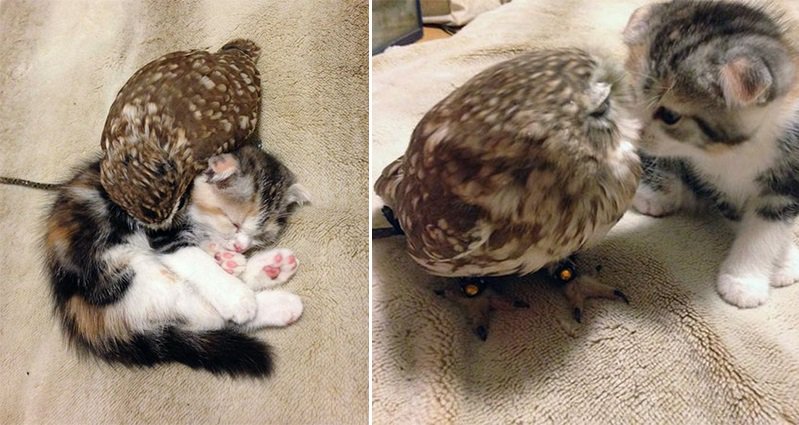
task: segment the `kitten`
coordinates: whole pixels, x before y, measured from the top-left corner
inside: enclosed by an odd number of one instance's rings
[[[298,318],[303,309],[299,296],[280,290],[255,292],[239,279],[225,272],[198,244],[212,237],[223,243],[239,240],[238,234],[248,232],[254,244],[275,240],[291,206],[304,201],[291,173],[272,157],[253,146],[246,146],[232,154],[240,166],[235,179],[218,177],[213,170],[195,180],[197,201],[180,210],[170,228],[158,230],[147,229],[110,201],[99,180],[99,161],[94,161],[76,172],[75,176],[60,189],[48,217],[44,243],[56,313],[70,342],[76,347],[108,361],[137,366],[150,366],[164,362],[178,362],[214,373],[233,375],[267,376],[272,370],[270,347],[242,332],[268,326],[285,326]],[[223,237],[217,237],[212,222],[221,227],[224,221],[201,209],[226,212],[231,210],[204,196],[202,187],[209,181],[223,193],[248,193],[249,214],[228,217],[230,229],[221,228]]]
[[[242,278],[254,289],[263,289],[286,282],[294,273],[298,265],[296,258],[290,250],[278,248],[258,253],[248,262],[242,252],[265,245],[274,243],[279,232],[274,229],[282,229],[288,210],[277,214],[269,214],[261,208],[269,205],[258,205],[247,180],[255,176],[242,174],[238,159],[232,154],[220,154],[209,159],[209,168],[204,172],[205,178],[198,177],[193,184],[193,201],[190,208],[191,219],[198,227],[199,246],[214,257],[218,264],[229,273],[239,277],[247,265],[247,271]],[[285,192],[287,203],[300,205],[309,202],[309,196],[299,184],[293,184],[286,189],[287,178],[293,180],[282,165],[269,155],[264,159],[271,164],[255,164],[255,169],[270,165],[281,172],[276,176],[266,176],[267,180],[277,177],[277,181],[260,182],[261,186],[270,188],[273,193],[268,196],[275,200],[275,194]],[[48,191],[56,191],[64,187],[65,183],[42,183],[23,179],[0,176],[0,184],[13,185]],[[272,222],[264,229],[259,228],[258,214],[272,215]],[[231,217],[235,217],[237,222],[233,223]],[[250,165],[250,175],[254,171]]]
[[[739,3],[678,0],[644,6],[633,14],[624,32],[625,42],[630,49],[627,64],[643,114],[644,129],[641,137],[645,175],[634,200],[634,207],[644,214],[660,216],[709,204],[737,226],[737,236],[719,272],[716,289],[724,300],[739,307],[755,307],[767,301],[770,285],[777,287],[793,284],[799,279],[799,250],[792,239],[794,221],[799,212],[799,84],[796,71],[797,50],[787,39],[787,28],[774,16],[753,6]]]
[[[274,244],[285,226],[286,219],[291,212],[290,207],[309,203],[309,196],[285,166],[273,157],[254,147],[245,147],[236,152],[210,157],[208,170],[194,181],[188,213],[197,229],[196,233],[200,240],[198,245],[211,255],[226,272],[240,277],[254,290],[264,289],[286,282],[294,273],[299,264],[291,250],[278,248],[252,254],[248,261],[244,255],[265,246]]]

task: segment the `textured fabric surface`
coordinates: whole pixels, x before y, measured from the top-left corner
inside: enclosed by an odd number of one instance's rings
[[[431,288],[443,286],[445,281],[425,275],[405,253],[402,237],[377,240],[373,245],[373,423],[772,423],[799,422],[799,285],[773,290],[766,306],[742,311],[723,302],[715,290],[715,277],[734,235],[718,215],[678,216],[655,220],[630,211],[601,244],[579,258],[583,266],[603,265],[602,281],[623,288],[632,304],[600,300],[588,301],[581,326],[572,321],[560,288],[538,275],[507,281],[507,292],[531,303],[531,309],[495,313],[487,342],[482,342],[472,335],[458,306],[434,296]],[[387,164],[405,151],[413,128],[427,110],[481,69],[535,46],[600,46],[620,60],[626,54],[620,35],[630,15],[644,0],[517,0],[480,16],[452,38],[392,49],[374,58],[372,82],[372,182]],[[381,201],[372,193],[374,227],[388,226],[379,213]]]
[[[368,6],[361,0],[320,2],[236,1],[127,2],[107,1],[8,1],[0,4],[0,174],[56,182],[68,176],[70,168],[99,151],[100,137],[107,111],[118,90],[136,69],[166,52],[195,48],[216,49],[235,37],[252,38],[263,50],[259,63],[264,97],[259,128],[265,147],[285,161],[311,193],[313,205],[300,209],[279,245],[294,249],[301,263],[297,276],[286,285],[302,297],[306,308],[301,320],[289,328],[260,331],[257,335],[272,344],[277,355],[275,376],[266,381],[224,379],[174,364],[144,371],[110,367],[88,359],[81,359],[67,349],[50,312],[51,307],[38,246],[43,211],[52,197],[44,192],[15,187],[0,186],[0,409],[0,423],[61,424],[102,423],[238,424],[257,423],[365,423],[367,419],[368,357],[368,190]]]

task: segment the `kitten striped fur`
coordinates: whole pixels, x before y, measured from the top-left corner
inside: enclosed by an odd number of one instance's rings
[[[644,6],[633,14],[623,35],[629,50],[626,66],[631,76],[644,127],[640,143],[645,172],[633,206],[642,213],[659,216],[708,204],[737,225],[738,235],[727,258],[721,267],[716,288],[726,301],[739,307],[757,307],[768,299],[769,286],[783,286],[799,281],[799,250],[793,242],[791,229],[799,210],[799,82],[796,77],[799,52],[790,36],[789,25],[780,12],[741,2],[676,0]]]

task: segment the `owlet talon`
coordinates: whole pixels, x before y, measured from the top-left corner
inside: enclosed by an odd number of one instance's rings
[[[457,284],[447,288],[433,290],[436,295],[453,301],[461,307],[467,318],[470,328],[481,340],[485,341],[489,330],[491,312],[498,310],[504,311],[529,308],[529,304],[521,300],[496,293],[491,281],[483,279],[462,279]],[[476,287],[477,293],[473,292]]]
[[[486,341],[487,339],[488,332],[485,326],[479,326],[475,328],[475,333],[482,341]]]
[[[625,301],[623,302],[630,304],[625,294],[618,289],[609,286],[602,283],[592,276],[582,275],[566,284],[565,289],[565,294],[570,305],[573,309],[573,316],[577,322],[581,322],[583,308],[586,299],[593,298],[601,298]]]
[[[513,302],[513,306],[516,308],[526,309],[531,307],[530,306],[527,302],[520,300],[515,300]]]
[[[576,322],[581,323],[582,313],[581,309],[579,308],[574,308],[573,313],[573,318],[574,318]]]
[[[616,289],[615,291],[614,289],[614,295],[619,298],[627,304],[630,304],[629,300],[625,294],[620,290]]]

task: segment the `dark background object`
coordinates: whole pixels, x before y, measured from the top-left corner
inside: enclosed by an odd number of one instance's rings
[[[423,34],[421,8],[419,0],[373,0],[372,5],[372,55],[380,53],[390,46],[410,44],[422,38]]]

